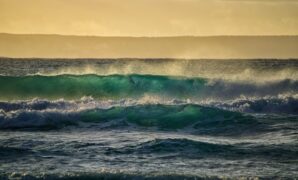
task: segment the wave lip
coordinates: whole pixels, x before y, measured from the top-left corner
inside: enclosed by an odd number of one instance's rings
[[[169,76],[201,77],[211,79],[239,80],[246,81],[258,81],[256,82],[273,81],[287,79],[298,80],[298,65],[297,60],[293,59],[283,60],[271,59],[229,60],[212,60],[176,59],[94,59],[40,59],[36,58],[30,59],[22,59],[0,58],[0,73],[7,76],[45,75],[53,76],[67,74],[78,75],[95,74],[104,76],[116,74],[147,74]]]

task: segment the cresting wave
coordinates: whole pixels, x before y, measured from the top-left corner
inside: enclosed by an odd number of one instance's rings
[[[149,75],[111,75],[107,76],[91,75],[69,75],[47,76],[33,75],[31,76],[0,76],[0,100],[26,100],[35,98],[54,99],[62,98],[70,100],[77,100],[85,96],[90,96],[96,99],[111,99],[134,98],[139,98],[145,95],[157,96],[169,99],[178,99],[183,100],[187,99],[198,100],[231,100],[244,97],[248,98],[273,97],[284,96],[293,97],[297,96],[298,88],[298,81],[291,79],[287,79],[275,81],[268,81],[259,83],[246,81],[232,81],[217,79],[191,78],[167,76]]]
[[[298,80],[298,60],[278,60],[274,59],[258,60],[207,60],[165,59],[10,59],[0,58],[0,74],[7,76],[18,76],[35,75],[54,76],[67,74],[78,75],[94,74],[104,76],[116,74],[144,74],[168,76],[203,77],[202,78],[214,79],[237,80],[254,82],[275,81],[287,79]]]
[[[160,104],[160,102],[150,103],[139,101],[130,100],[110,101],[98,101],[87,98],[79,101],[67,101],[61,100],[53,101],[43,100],[4,102],[0,102],[0,129],[56,129],[70,126],[75,127],[95,127],[100,129],[113,128],[156,128],[164,130],[173,130],[182,129],[193,131],[199,134],[226,135],[243,134],[248,133],[265,132],[272,128],[270,126],[270,121],[274,122],[293,123],[292,127],[297,126],[296,122],[298,118],[297,115],[290,115],[283,117],[272,115],[255,116],[254,114],[248,114],[240,112],[224,110],[210,104],[209,107],[175,100]]]
[[[5,85],[0,87],[0,129],[44,128],[49,129],[70,126],[78,126],[82,124],[96,124],[101,128],[120,127],[134,125],[144,127],[155,127],[165,129],[180,129],[192,126],[198,133],[231,134],[224,128],[231,124],[234,133],[248,129],[253,125],[263,130],[267,129],[260,122],[255,113],[265,114],[269,116],[276,114],[283,114],[290,120],[297,119],[298,109],[298,81],[289,79],[277,81],[272,81],[260,83],[243,81],[230,81],[219,79],[189,78],[183,77],[148,75],[111,75],[107,76],[91,75],[68,75],[48,76],[35,75],[31,76],[0,76],[0,83]],[[268,118],[264,115],[263,119]],[[221,127],[222,123],[226,125]]]
[[[66,60],[60,59],[42,60],[0,59],[0,179],[230,179],[292,179],[298,176],[297,156],[298,102],[298,60],[176,60],[92,60],[85,59],[77,60]]]
[[[7,111],[9,112],[2,111],[0,114],[0,128],[4,129],[17,128],[58,128],[70,125],[80,125],[80,123],[92,123],[101,124],[105,127],[110,125],[119,127],[123,126],[127,126],[131,123],[143,127],[156,127],[164,129],[180,129],[190,126],[206,129],[202,128],[212,124],[213,128],[218,124],[224,123],[238,124],[237,122],[246,121],[244,120],[251,119],[244,123],[254,124],[255,122],[253,117],[236,112],[232,112],[218,109],[189,104],[185,105],[168,105],[154,104],[156,105],[146,104],[148,105],[124,106],[117,106],[106,109],[95,108],[82,110],[60,110],[56,109],[42,110],[27,110]]]
[[[55,110],[66,111],[72,111],[94,109],[107,109],[120,106],[125,107],[131,106],[148,105],[186,105],[188,104],[193,105],[197,105],[222,109],[232,111],[247,113],[255,113],[278,114],[287,114],[298,115],[298,101],[297,97],[280,96],[277,98],[266,98],[238,99],[223,101],[193,101],[189,99],[185,100],[174,99],[170,100],[165,99],[158,96],[144,96],[138,99],[134,99],[106,100],[97,100],[91,97],[84,97],[78,100],[68,100],[60,99],[56,100],[38,99],[27,100],[5,101],[0,101],[0,111],[4,112],[21,111],[19,110],[30,111],[51,111]]]

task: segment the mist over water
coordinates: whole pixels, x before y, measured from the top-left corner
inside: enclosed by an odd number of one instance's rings
[[[108,59],[104,60],[88,59],[9,59],[1,58],[0,66],[0,177],[7,178],[71,178],[162,179],[227,178],[253,177],[268,178],[294,178],[298,176],[298,140],[298,61],[294,60],[178,60],[156,59],[141,60],[135,59]]]
[[[137,74],[175,76],[194,77],[216,79],[239,80],[265,81],[290,79],[297,80],[298,76],[297,70],[298,66],[296,60],[213,60],[200,60],[170,59],[89,59],[73,59],[69,60],[65,59],[13,59],[1,58],[0,61],[1,75],[8,75],[18,76],[31,75],[39,75],[52,76],[65,74],[78,75],[88,74],[105,75],[103,76],[118,74],[122,75],[126,74]],[[7,68],[8,65],[11,68]]]

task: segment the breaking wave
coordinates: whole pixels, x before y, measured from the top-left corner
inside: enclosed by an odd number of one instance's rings
[[[148,105],[124,106],[117,106],[106,109],[101,109],[97,108],[82,110],[60,110],[56,109],[48,110],[25,110],[27,109],[6,112],[2,111],[0,115],[0,127],[5,129],[6,128],[56,128],[68,125],[77,125],[82,122],[89,123],[105,123],[114,120],[118,120],[120,125],[127,125],[130,123],[145,127],[157,127],[167,129],[179,129],[201,122],[205,122],[234,121],[248,118],[248,117],[237,112],[233,112],[212,108],[189,104],[185,105],[168,105],[154,104],[156,105],[146,104]]]
[[[172,101],[162,103],[158,102],[149,104],[141,101],[126,100],[118,101],[99,101],[87,99],[78,101],[70,101],[60,100],[54,101],[40,100],[9,102],[0,102],[0,129],[32,129],[43,130],[58,129],[66,127],[93,127],[97,129],[118,128],[140,128],[166,130],[183,130],[199,134],[218,135],[234,135],[238,134],[265,132],[271,129],[270,124],[275,119],[274,123],[283,122],[295,123],[292,127],[297,126],[296,122],[298,118],[295,114],[282,117],[274,115],[266,115],[260,116],[253,114],[249,114],[238,111],[230,111],[223,108],[218,108],[212,105],[206,106],[195,104],[190,104],[186,102]]]
[[[20,77],[12,76],[0,76],[0,84],[4,84],[0,88],[0,100],[23,100],[35,98],[56,99],[62,98],[72,100],[77,100],[85,96],[90,96],[96,99],[111,99],[134,98],[139,98],[145,95],[156,96],[162,97],[168,99],[214,100],[226,100],[247,97],[245,98],[275,97],[283,95],[292,96],[297,96],[298,88],[298,81],[290,79],[274,81],[268,81],[260,83],[243,81],[230,81],[217,79],[192,78],[167,76],[147,75],[111,75],[107,76],[91,75],[69,75],[47,76],[33,75],[35,76],[24,76]]]

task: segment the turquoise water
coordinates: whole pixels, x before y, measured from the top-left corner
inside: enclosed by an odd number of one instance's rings
[[[297,98],[298,86],[298,62],[294,60],[229,60],[225,61],[209,60],[94,60],[22,60],[0,59],[0,137],[0,179],[178,179],[198,179],[251,178],[256,177],[268,179],[284,178],[293,179],[298,178],[298,102]],[[175,66],[175,71],[163,68]]]

